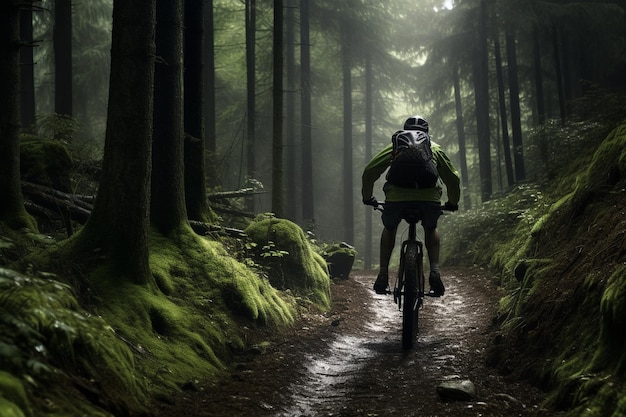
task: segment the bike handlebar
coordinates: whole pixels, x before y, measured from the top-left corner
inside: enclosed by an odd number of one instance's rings
[[[375,205],[370,205],[372,206],[374,210],[384,211],[385,203],[377,202],[377,204]],[[452,212],[457,211],[452,209],[451,208],[441,204],[439,208],[443,211]]]

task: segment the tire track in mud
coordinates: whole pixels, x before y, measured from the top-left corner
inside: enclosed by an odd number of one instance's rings
[[[537,392],[528,387],[505,383],[494,370],[485,367],[487,332],[498,296],[497,292],[484,276],[478,273],[451,272],[445,277],[446,295],[440,299],[426,298],[424,307],[420,312],[420,331],[413,351],[404,351],[401,346],[401,314],[391,296],[381,296],[369,291],[368,312],[364,314],[364,323],[345,332],[337,332],[335,338],[329,341],[327,349],[312,353],[305,358],[302,372],[285,391],[284,403],[289,405],[278,410],[272,417],[373,416],[505,416],[529,415],[536,410]],[[437,395],[435,387],[444,380],[471,380],[479,390],[476,400],[465,402],[442,402]],[[356,275],[353,280],[369,289],[373,280],[372,276]]]

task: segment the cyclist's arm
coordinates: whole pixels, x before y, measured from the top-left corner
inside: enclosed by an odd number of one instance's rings
[[[446,154],[440,147],[436,149],[433,149],[437,162],[437,168],[440,176],[445,185],[446,185],[448,201],[454,205],[458,205],[460,198],[460,177],[456,169]]]
[[[369,200],[373,195],[373,187],[375,182],[385,171],[388,167],[391,160],[392,152],[392,144],[390,144],[372,158],[372,159],[364,169],[362,176],[362,193],[363,201]]]

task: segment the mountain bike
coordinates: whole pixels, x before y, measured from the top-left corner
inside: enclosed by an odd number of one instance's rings
[[[395,303],[402,312],[402,345],[405,350],[411,350],[418,331],[419,311],[422,306],[426,296],[435,296],[425,290],[425,280],[423,259],[424,251],[424,246],[422,242],[416,235],[417,224],[421,219],[421,215],[418,210],[406,208],[402,214],[402,218],[407,222],[409,226],[407,239],[402,244],[400,254],[400,261],[396,280],[393,291],[388,291],[388,294],[393,294]],[[384,211],[384,203],[378,203],[376,210]],[[440,209],[445,210],[444,205]]]

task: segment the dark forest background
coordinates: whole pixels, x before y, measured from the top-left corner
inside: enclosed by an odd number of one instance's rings
[[[368,158],[387,143],[391,134],[410,114],[421,114],[430,121],[433,137],[451,156],[463,179],[463,210],[470,210],[517,183],[554,176],[567,152],[575,152],[566,139],[555,141],[548,132],[560,130],[566,121],[580,123],[580,130],[603,130],[597,114],[611,103],[624,86],[624,2],[520,1],[397,1],[382,3],[363,1],[283,1],[279,17],[272,1],[191,1],[156,16],[157,28],[183,31],[170,40],[157,41],[154,136],[184,133],[168,125],[183,117],[189,156],[193,145],[207,157],[199,171],[185,173],[188,200],[198,193],[202,201],[202,169],[210,191],[250,188],[262,192],[247,201],[243,211],[276,213],[316,232],[321,240],[343,240],[358,247],[366,267],[373,262],[371,214],[359,206],[360,173]],[[102,159],[107,119],[113,2],[104,0],[73,4],[69,1],[12,2],[20,7],[20,119],[23,130],[69,142],[75,157],[86,162]],[[185,80],[177,88],[183,102],[176,106],[160,84],[170,85],[181,77]],[[187,210],[198,219],[206,207],[188,204]],[[196,169],[193,161],[185,159],[188,172]],[[275,19],[280,19],[280,31],[276,30]]]
[[[0,407],[41,410],[47,406],[35,394],[42,388],[73,416],[101,406],[104,415],[142,415],[150,401],[170,394],[198,371],[216,374],[235,353],[246,348],[248,328],[290,325],[302,309],[330,306],[325,244],[344,242],[357,249],[356,268],[375,269],[380,222],[360,201],[360,175],[368,159],[386,144],[408,116],[419,114],[428,119],[433,140],[443,146],[463,179],[460,212],[441,222],[447,263],[476,264],[497,271],[494,280],[506,290],[497,319],[501,351],[494,353],[493,363],[555,391],[550,401],[559,408],[623,415],[625,284],[623,233],[626,30],[626,1],[459,0],[455,1],[269,0],[5,0],[0,3],[0,260]],[[80,399],[64,402],[78,386]],[[382,181],[375,188],[380,201]]]

